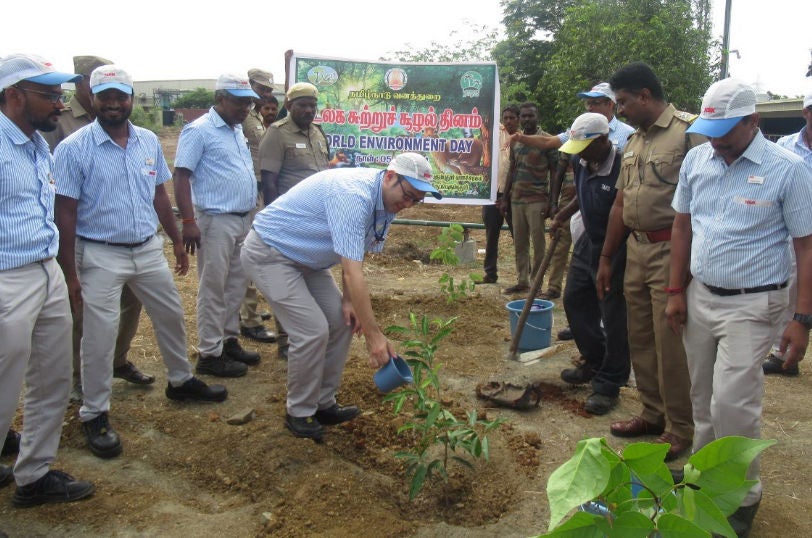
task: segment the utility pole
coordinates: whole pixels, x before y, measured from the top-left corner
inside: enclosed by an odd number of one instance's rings
[[[730,22],[731,6],[732,0],[725,0],[725,13],[723,35],[720,80],[728,77],[729,52]]]

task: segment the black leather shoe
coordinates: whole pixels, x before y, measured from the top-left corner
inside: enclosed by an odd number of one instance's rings
[[[589,396],[585,402],[584,408],[587,413],[594,415],[604,415],[614,408],[618,402],[618,398],[596,393],[594,393]]]
[[[316,412],[314,416],[319,423],[323,425],[335,425],[354,419],[362,413],[359,408],[355,406],[339,406],[338,404],[334,404],[333,406]]]
[[[275,333],[267,329],[264,326],[260,325],[255,327],[241,327],[240,331],[242,336],[246,337],[259,342],[270,343],[276,342],[277,338]]]
[[[146,374],[140,371],[134,364],[129,361],[127,361],[125,365],[114,368],[113,373],[114,378],[118,378],[123,379],[131,383],[141,385],[148,385],[154,383],[155,379],[155,376],[150,374]]]
[[[559,376],[566,382],[572,384],[583,384],[588,382],[593,378],[596,373],[594,369],[585,364],[572,368],[564,369]]]
[[[0,487],[3,487],[7,485],[12,482],[14,478],[13,474],[13,470],[11,466],[4,465],[0,464]]]
[[[93,454],[104,459],[111,458],[119,455],[122,451],[122,447],[119,436],[112,428],[109,423],[108,412],[103,412],[93,419],[82,423],[82,427],[88,442],[88,446]]]
[[[257,365],[260,361],[260,355],[256,352],[250,352],[243,349],[236,338],[230,338],[223,341],[223,355],[231,360],[240,362],[247,365]]]
[[[77,481],[69,474],[56,470],[50,470],[42,477],[33,483],[17,488],[12,500],[13,504],[18,507],[30,507],[48,503],[58,503],[75,501],[88,497],[94,493],[95,487],[89,481]]]
[[[227,399],[228,393],[226,388],[222,385],[217,384],[209,385],[196,377],[192,377],[181,385],[176,387],[168,383],[165,393],[168,399],[179,401],[191,400],[200,401],[222,402]]]
[[[784,361],[774,355],[770,354],[762,364],[763,373],[766,375],[776,374],[791,377],[799,376],[799,368],[797,363],[791,367],[787,368],[784,368]]]
[[[481,283],[485,284],[489,284],[496,283],[498,279],[497,275],[486,275],[482,278]]]
[[[5,456],[10,456],[18,454],[20,445],[21,435],[13,430],[9,429],[6,436],[0,455]]]
[[[558,332],[557,335],[558,340],[564,341],[573,340],[574,338],[571,330],[570,327],[566,327]]]
[[[206,356],[200,355],[198,359],[195,371],[199,374],[204,375],[210,375],[220,377],[243,377],[247,372],[247,366],[228,357],[224,354],[217,356]]]
[[[309,438],[318,442],[322,440],[324,431],[322,426],[315,417],[293,417],[286,413],[285,426],[291,431],[294,436],[301,438]]]
[[[262,321],[268,321],[272,319],[272,313],[268,311],[264,311],[266,312],[261,313],[260,318],[261,316]]]

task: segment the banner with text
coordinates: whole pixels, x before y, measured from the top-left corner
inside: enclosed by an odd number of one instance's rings
[[[310,82],[319,89],[316,123],[320,123],[329,141],[331,161],[337,166],[384,168],[395,153],[408,152],[422,153],[433,167],[435,185],[445,196],[439,203],[482,205],[492,202],[496,196],[496,170],[497,141],[491,136],[494,124],[498,127],[498,79],[496,63],[389,63],[358,61],[299,54],[290,56],[291,82]]]

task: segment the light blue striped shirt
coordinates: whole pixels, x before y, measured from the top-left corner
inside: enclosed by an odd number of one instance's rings
[[[302,181],[260,212],[254,220],[253,227],[264,243],[278,250],[289,259],[314,269],[324,269],[340,263],[342,257],[361,262],[366,252],[378,252],[382,250],[384,241],[395,214],[385,211],[382,195],[383,171],[369,168],[337,168],[319,172]]]
[[[78,200],[77,209],[76,234],[94,240],[121,243],[141,242],[155,234],[158,220],[153,204],[156,186],[166,182],[171,176],[158,139],[154,133],[130,123],[127,147],[123,148],[114,142],[98,122],[94,122],[78,130],[60,143],[54,152],[55,174],[57,181],[57,194]]]
[[[612,119],[609,123],[609,129],[608,138],[620,151],[624,148],[630,135],[635,132],[634,128],[627,124],[619,120],[614,115]],[[557,135],[562,144],[566,143],[570,137],[568,130]]]
[[[690,268],[694,277],[704,284],[731,289],[748,288],[785,282],[789,278],[790,262],[787,244],[788,237],[803,237],[812,234],[812,172],[798,156],[770,142],[759,132],[743,154],[729,166],[714,151],[709,141],[688,151],[680,170],[680,180],[671,206],[679,213],[690,214],[693,235]]]
[[[38,131],[30,138],[0,111],[0,270],[7,270],[55,256],[58,250],[59,236],[54,220],[54,193],[53,164],[48,145]]]
[[[184,127],[180,134],[174,166],[191,170],[192,199],[195,206],[206,213],[217,214],[249,211],[256,206],[257,188],[251,155],[241,125],[229,126],[212,107],[209,112]]]
[[[798,155],[812,168],[812,149],[809,148],[804,141],[803,137],[803,133],[806,129],[805,125],[800,132],[782,137],[777,142],[778,145]]]

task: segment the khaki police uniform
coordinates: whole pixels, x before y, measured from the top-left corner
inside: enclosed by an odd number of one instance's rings
[[[76,131],[81,128],[92,123],[93,119],[80,103],[75,96],[70,99],[65,108],[61,113],[57,126],[53,131],[41,133],[48,143],[52,154],[55,149],[57,144]]]
[[[261,174],[259,152],[259,146],[264,134],[266,130],[263,123],[263,119],[259,112],[252,108],[244,122],[242,123],[243,133],[246,138],[249,147],[258,184],[261,180]]]
[[[675,109],[670,104],[647,131],[639,129],[631,135],[622,155],[622,166],[616,188],[623,191],[623,224],[632,231],[627,244],[627,261],[624,284],[628,316],[629,348],[639,393],[644,408],[641,417],[647,422],[664,427],[666,431],[686,439],[693,439],[693,426],[689,376],[682,338],[674,334],[667,323],[665,312],[668,297],[664,289],[668,285],[670,264],[670,232],[675,213],[671,206],[681,164],[688,150],[704,141],[704,137],[689,136],[685,133],[695,116]]]
[[[302,180],[319,171],[327,169],[329,160],[328,143],[322,131],[316,125],[312,124],[305,130],[301,129],[289,116],[272,124],[268,129],[259,146],[260,169],[278,174],[278,194],[282,195]]]

